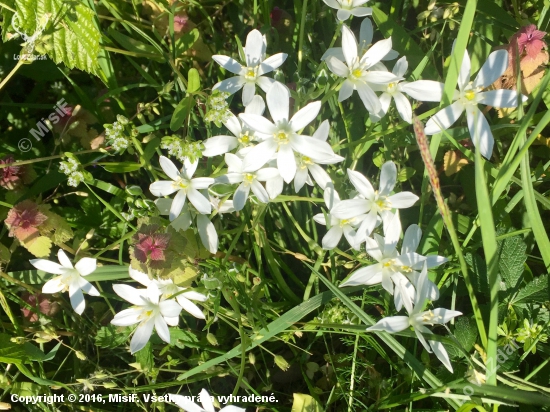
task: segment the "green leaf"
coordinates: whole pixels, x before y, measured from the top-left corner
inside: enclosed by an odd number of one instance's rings
[[[185,120],[188,116],[191,110],[195,103],[194,97],[188,95],[184,98],[181,101],[176,108],[172,116],[170,123],[170,127],[172,131],[178,130],[183,124]]]
[[[321,405],[311,396],[306,394],[294,393],[292,398],[294,398],[292,407],[291,412],[323,412]]]
[[[117,327],[113,325],[108,325],[99,329],[96,335],[95,340],[95,344],[100,347],[105,348],[115,348],[124,344],[127,340],[133,328],[127,327],[123,328]]]
[[[160,54],[156,48],[150,45],[148,45],[133,38],[127,36],[111,28],[108,29],[108,34],[126,50],[136,53],[140,55],[140,57],[147,57],[154,60],[159,61],[164,61],[164,57]]]
[[[30,36],[34,34],[39,27],[39,22],[48,20],[48,24],[43,32],[43,36],[37,40],[37,44],[45,43],[43,48],[51,59],[57,64],[63,63],[70,69],[75,67],[97,75],[100,33],[93,21],[95,16],[93,11],[83,4],[74,2],[64,2],[60,0],[16,0],[15,3],[20,29]],[[53,19],[57,19],[54,26],[52,25]],[[62,16],[59,21],[58,16]]]
[[[176,52],[178,56],[179,56],[189,50],[200,37],[199,31],[196,28],[185,34],[176,40]]]
[[[521,236],[514,236],[514,237],[503,239],[499,244],[499,250],[498,248],[500,274],[508,289],[512,289],[516,287],[524,272],[524,264],[527,257],[526,253],[527,247]]]
[[[152,343],[149,341],[144,347],[135,354],[136,360],[141,366],[143,371],[152,371],[154,366],[154,362],[152,350]]]
[[[7,363],[21,363],[30,360],[34,360],[38,361],[43,359],[45,355],[42,351],[30,343],[18,344],[10,341],[11,337],[6,334],[0,334],[0,362]]]
[[[193,68],[191,68],[188,73],[188,82],[187,93],[193,93],[197,91],[199,91],[201,86],[199,73],[197,69]]]
[[[455,324],[454,335],[457,340],[461,345],[466,352],[469,352],[473,347],[477,339],[478,335],[477,327],[474,319],[470,319],[463,316],[456,319]],[[464,353],[457,348],[453,346],[449,345],[447,347],[449,354],[453,357],[463,357]]]
[[[113,173],[123,173],[132,172],[140,169],[143,165],[138,163],[130,162],[111,162],[109,163],[101,163],[100,165],[107,171]]]
[[[512,299],[511,304],[514,305],[530,303],[538,303],[550,300],[549,293],[548,275],[546,274],[536,278],[532,281],[527,284],[524,288],[520,289],[516,296]]]

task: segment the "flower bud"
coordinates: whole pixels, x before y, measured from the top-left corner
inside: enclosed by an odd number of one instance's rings
[[[286,360],[285,358],[279,355],[277,355],[274,357],[274,361],[275,363],[281,370],[286,371],[289,369],[290,365]]]

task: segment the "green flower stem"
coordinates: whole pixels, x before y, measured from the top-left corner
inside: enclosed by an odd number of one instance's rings
[[[483,247],[487,268],[488,285],[490,289],[490,310],[488,340],[486,348],[487,354],[487,364],[493,365],[497,365],[497,348],[498,308],[499,274],[497,244],[495,227],[484,167],[485,162],[481,155],[480,150],[475,150],[475,188],[482,238]],[[496,369],[490,366],[487,370],[486,381],[488,385],[496,385]],[[480,141],[478,136],[474,136],[474,140]]]
[[[300,73],[303,59],[303,47],[305,28],[307,9],[308,4],[308,0],[303,0],[301,11],[301,17],[299,37],[298,58],[298,65],[297,72]]]
[[[18,166],[35,163],[57,159],[62,158],[66,155],[62,154],[61,155],[57,155],[45,157],[29,160],[19,161],[11,163],[0,164],[0,169],[13,166]],[[95,153],[105,151],[105,149],[95,149],[91,150],[88,150],[71,153],[74,155],[78,155],[91,153]]]
[[[18,70],[24,63],[25,65],[26,60],[22,59],[20,59],[16,65],[8,75],[4,78],[0,84],[0,91],[11,78]]]
[[[423,125],[417,117],[413,115],[413,120],[414,130],[423,160],[427,170],[429,178],[439,210],[441,214],[459,261],[461,269],[472,306],[477,326],[483,346],[487,349],[487,336],[481,313],[474,289],[472,281],[469,274],[467,265],[463,255],[461,246],[452,219],[450,212],[443,198],[440,188],[440,182],[429,149],[426,134],[425,136]]]

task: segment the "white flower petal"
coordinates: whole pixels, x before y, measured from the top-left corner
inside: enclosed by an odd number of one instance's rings
[[[401,90],[408,95],[413,98],[419,101],[424,101],[437,102],[441,101],[444,89],[444,83],[428,80],[419,80],[410,83],[406,83],[401,86]]]
[[[360,242],[364,241],[364,239],[368,239],[367,237],[371,235],[372,232],[376,226],[377,222],[377,212],[374,210],[370,210],[366,216],[362,221],[361,224],[357,230],[357,237]]]
[[[264,187],[256,180],[255,180],[251,182],[251,189],[259,201],[263,203],[268,203],[270,199],[269,200],[269,195]]]
[[[234,194],[233,199],[233,204],[236,211],[239,211],[243,209],[245,205],[249,195],[250,187],[248,184],[242,183],[237,189]]]
[[[183,190],[179,190],[174,199],[171,205],[169,216],[169,220],[172,221],[178,217],[179,216],[184,205],[187,197],[187,193]]]
[[[197,210],[200,214],[210,214],[212,209],[211,205],[208,199],[197,190],[193,188],[189,188],[188,194],[189,200]]]
[[[191,290],[189,290],[178,295],[178,296],[182,296],[186,298],[187,299],[193,300],[201,302],[204,302],[208,300],[208,297],[201,293]]]
[[[223,154],[228,152],[232,150],[238,146],[238,141],[236,137],[232,136],[224,135],[215,136],[208,139],[203,142],[205,148],[202,152],[203,156],[210,157]]]
[[[343,234],[342,228],[338,225],[333,225],[330,229],[325,235],[322,240],[322,245],[323,249],[328,250],[334,249],[338,244]]]
[[[402,119],[408,123],[412,123],[412,108],[410,103],[408,99],[402,93],[397,92],[393,96],[396,106],[398,112]]]
[[[200,392],[200,400],[205,411],[206,412],[215,412],[214,406],[212,402],[212,400],[208,392],[204,389]]]
[[[280,176],[278,169],[273,167],[267,167],[269,168],[265,168],[259,169],[256,173],[256,180],[261,181],[266,181]]]
[[[360,61],[361,63],[365,63],[367,67],[372,67],[376,63],[377,63],[392,50],[392,41],[390,36],[389,38],[376,42],[365,54]]]
[[[170,334],[168,326],[166,322],[162,316],[156,316],[155,319],[155,328],[159,337],[165,342],[169,344],[170,342]]]
[[[293,131],[297,132],[305,127],[315,119],[320,111],[321,105],[321,101],[317,101],[308,104],[297,112],[294,115],[290,121],[289,125]]]
[[[453,369],[447,352],[445,348],[441,342],[437,341],[430,340],[428,341],[433,351],[436,356],[441,362],[449,371],[449,372],[453,373]]]
[[[178,317],[182,309],[181,305],[172,299],[167,299],[159,301],[159,307],[160,313],[163,317],[170,318]]]
[[[160,156],[159,158],[159,162],[162,169],[167,176],[171,179],[175,181],[177,181],[180,177],[179,171],[175,165],[171,160],[164,156]]]
[[[278,83],[277,81],[271,78],[261,76],[256,79],[256,84],[266,93],[268,93],[272,86],[276,83]]]
[[[326,60],[325,63],[326,61],[327,66],[331,72],[340,77],[347,77],[349,73],[349,69],[348,68],[344,63],[333,56],[329,56]]]
[[[340,47],[334,47],[326,50],[324,54],[322,56],[320,61],[324,61],[330,57],[334,57],[339,60],[341,61],[345,61],[345,59],[342,48]]]
[[[455,102],[441,110],[431,117],[426,124],[424,131],[427,135],[432,135],[440,132],[447,129],[456,122],[464,110],[463,104],[459,101],[455,101]]]
[[[370,207],[368,201],[361,199],[351,199],[339,202],[331,211],[332,215],[340,219],[349,219],[359,215],[364,214],[368,212]]]
[[[341,102],[347,99],[352,95],[354,90],[354,86],[352,82],[346,79],[342,84],[340,88],[338,97],[338,101]]]
[[[201,319],[205,319],[205,317],[201,309],[195,304],[182,295],[177,295],[176,299],[179,304],[183,309],[184,310],[196,318]]]
[[[258,74],[259,76],[270,72],[276,69],[282,65],[285,61],[288,55],[285,53],[279,53],[269,57],[264,61],[263,61],[258,70]]]
[[[467,49],[464,54],[458,79],[458,86],[460,90],[464,90],[468,84],[470,80],[471,72],[471,66],[469,54],[468,54]],[[454,50],[454,44],[453,47]]]
[[[116,314],[110,323],[116,326],[129,326],[134,324],[140,322],[140,316],[142,312],[142,308],[131,307],[133,308],[126,309]]]
[[[254,114],[261,116],[262,116],[265,110],[265,103],[262,97],[258,95],[255,95],[250,103],[246,106],[245,111],[245,113]],[[237,118],[233,115],[233,118],[239,123]],[[240,129],[239,132],[234,134],[237,136],[240,134]]]
[[[379,244],[375,239],[368,237],[365,240],[366,246],[365,244],[365,249],[368,254],[374,259],[378,262],[381,262],[384,258],[383,242],[382,244]]]
[[[146,305],[146,301],[142,298],[142,293],[145,290],[139,290],[131,286],[124,284],[114,284],[113,289],[116,294],[125,300],[137,306],[142,306]]]
[[[81,276],[86,276],[90,274],[96,270],[97,266],[97,260],[93,258],[86,257],[81,259],[76,263],[75,267],[78,272]]]
[[[365,73],[361,79],[370,84],[381,85],[386,85],[392,82],[396,82],[400,80],[400,79],[390,72],[386,71],[377,70],[373,70]]]
[[[233,73],[238,75],[241,73],[242,69],[242,65],[232,58],[224,55],[215,55],[211,57],[215,61],[221,66],[225,69]]]
[[[277,131],[277,128],[270,121],[263,117],[258,115],[246,113],[241,113],[239,116],[245,125],[251,129],[264,134],[271,135]]]
[[[419,198],[419,197],[410,192],[400,192],[389,197],[388,200],[390,201],[393,208],[401,209],[408,208],[414,205]]]
[[[508,50],[497,50],[490,54],[478,73],[473,83],[473,87],[477,88],[478,87],[486,88],[492,84],[504,73],[508,66]]]
[[[437,308],[432,310],[432,313],[436,316],[437,322],[433,323],[444,324],[448,322],[455,317],[463,315],[462,314],[462,312],[447,309],[443,308]]]
[[[409,318],[406,316],[395,316],[393,317],[387,317],[379,321],[374,325],[368,328],[367,327],[367,331],[385,331],[389,333],[394,333],[403,331],[409,327]]]
[[[365,107],[369,113],[377,113],[381,110],[381,105],[379,100],[377,96],[371,88],[367,84],[363,83],[356,84],[357,91]]]
[[[335,0],[323,0],[325,4],[326,4],[330,7],[337,9],[338,9],[342,6]]]
[[[281,121],[289,119],[289,103],[290,95],[289,91],[286,87],[281,84],[277,82],[270,89],[266,96],[266,100],[269,111],[272,118],[275,124]],[[262,130],[255,129],[259,131],[266,133]]]
[[[374,189],[372,185],[368,179],[360,173],[354,170],[348,169],[347,171],[349,179],[355,188],[364,198],[369,199],[374,199]]]
[[[310,164],[312,165],[308,165],[308,169],[311,175],[317,184],[318,185],[324,190],[325,190],[328,184],[332,182],[330,177],[327,173],[323,168],[316,164]]]
[[[362,22],[360,26],[360,32],[359,37],[360,47],[364,47],[371,44],[372,43],[373,35],[373,26],[371,20],[368,18],[362,20]]]
[[[286,183],[290,183],[294,177],[297,169],[295,156],[291,146],[289,144],[280,146],[279,151],[277,157],[277,167],[281,176]]]
[[[246,57],[246,62],[248,67],[254,67],[260,64],[262,57],[265,52],[266,45],[264,43],[264,38],[258,30],[254,29],[248,34],[245,45],[244,49]]]
[[[85,308],[85,301],[84,296],[77,282],[72,282],[69,286],[69,293],[71,305],[77,314],[81,315]]]
[[[85,279],[81,277],[78,281],[78,285],[81,290],[91,296],[100,296],[100,294],[98,290],[89,282]]]
[[[351,14],[357,17],[372,15],[372,8],[364,7],[356,7],[350,10]]]
[[[131,354],[133,354],[144,348],[151,336],[155,323],[155,318],[149,318],[148,320],[140,323],[136,329],[133,336],[131,340],[130,347]]]
[[[255,171],[259,169],[267,163],[273,156],[276,152],[278,144],[273,139],[269,139],[259,144],[252,149],[247,154],[243,160],[243,172],[251,172]]]
[[[431,255],[426,257],[426,265],[428,269],[439,266],[444,263],[445,263],[449,260],[448,259],[444,257],[436,255]]]
[[[60,275],[67,272],[66,268],[62,266],[57,263],[43,259],[31,259],[30,262],[36,269],[41,270],[48,273]]]
[[[405,56],[404,56],[398,60],[395,64],[392,70],[392,73],[396,75],[398,77],[403,77],[406,72],[408,68],[408,64],[407,60]]]
[[[242,88],[245,83],[244,79],[240,76],[235,76],[228,79],[226,79],[214,85],[213,90],[219,90],[230,94],[234,94]]]
[[[421,240],[422,232],[419,226],[415,224],[411,224],[407,229],[404,235],[402,245],[401,254],[411,253],[415,252]]]
[[[496,107],[499,108],[513,108],[517,107],[518,101],[518,95],[516,91],[512,90],[497,89],[479,93],[477,94],[478,98],[478,103]]]
[[[147,287],[149,284],[153,282],[149,277],[148,275],[138,270],[134,269],[131,267],[129,267],[129,276],[134,280],[143,285]]]
[[[175,186],[173,181],[156,181],[151,184],[149,188],[150,191],[153,195],[158,197],[170,195],[177,191],[178,187]]]
[[[348,10],[343,9],[339,9],[337,12],[337,16],[338,20],[343,21],[347,20],[351,15],[351,12]]]
[[[191,162],[186,156],[183,161],[183,166],[181,170],[181,175],[187,178],[187,179],[191,179],[192,177],[195,173],[198,166],[198,159],[197,159],[193,162]]]
[[[284,183],[284,181],[282,177],[279,176],[277,177],[266,181],[266,189],[270,197],[270,199],[274,199],[279,195],[281,194],[283,189]]]
[[[473,106],[466,109],[468,127],[473,142],[476,147],[485,158],[490,159],[493,151],[494,139],[489,125],[484,115],[476,106]]]
[[[50,294],[55,293],[62,291],[65,287],[65,284],[61,282],[62,278],[62,276],[58,276],[51,279],[44,284],[42,288],[42,293],[46,293]]]
[[[58,259],[62,266],[68,269],[73,269],[73,266],[70,260],[66,254],[63,250],[64,249],[59,249],[58,252],[57,257],[58,255]]]
[[[381,196],[388,196],[391,192],[395,186],[397,179],[397,169],[395,163],[390,160],[382,165],[381,171],[380,178],[379,192]]]
[[[199,177],[201,178],[195,178],[191,180],[191,187],[198,190],[206,189],[210,186],[215,183],[215,179],[211,178],[203,177]]]
[[[204,246],[212,253],[216,253],[218,248],[218,236],[215,228],[211,221],[206,216],[202,215],[197,215],[197,224],[199,235]]]
[[[255,95],[255,87],[256,89],[255,83],[246,83],[243,88],[242,97],[242,101],[244,106],[247,106],[252,100]]]
[[[346,25],[342,25],[342,48],[346,63],[348,67],[352,67],[358,56],[357,52],[358,46],[357,41],[352,31]]]

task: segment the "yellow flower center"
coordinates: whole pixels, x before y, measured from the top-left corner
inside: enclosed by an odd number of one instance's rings
[[[174,186],[181,189],[186,189],[189,185],[189,181],[184,179],[181,179],[181,177],[178,181],[174,182]]]
[[[280,130],[274,134],[274,138],[275,140],[279,145],[284,144],[288,144],[289,142],[289,134],[282,130]]]
[[[401,266],[401,271],[407,273],[408,273],[412,272],[412,268],[408,266]]]
[[[344,219],[340,221],[339,226],[342,228],[347,225],[351,225],[355,220],[355,218],[351,218],[349,219]]]
[[[245,79],[249,81],[253,81],[256,80],[257,74],[257,67],[253,67],[253,68],[248,67],[246,70],[245,75]]]
[[[240,137],[238,139],[239,143],[243,144],[241,145],[246,145],[250,143],[251,139],[249,135],[249,131],[244,132],[246,133],[241,133]]]
[[[394,259],[391,259],[383,263],[383,267],[385,268],[389,268],[393,266],[395,262]]]
[[[393,82],[391,83],[389,83],[387,88],[387,92],[392,93],[396,90],[397,83]]]
[[[476,93],[472,90],[466,91],[464,95],[467,100],[471,101],[475,99]]]
[[[246,184],[251,184],[254,180],[256,176],[254,175],[256,174],[249,173],[245,173],[243,177],[243,182]]]
[[[363,72],[360,68],[357,68],[352,71],[352,76],[358,79],[359,78],[361,77]]]

